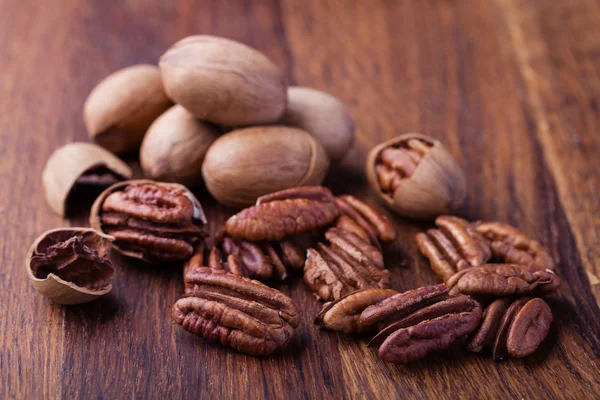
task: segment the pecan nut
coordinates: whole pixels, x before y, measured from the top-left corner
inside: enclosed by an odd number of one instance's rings
[[[98,197],[92,208],[90,222],[93,227],[115,237],[114,247],[125,255],[149,262],[176,261],[185,260],[192,255],[196,244],[202,241],[206,234],[203,226],[207,221],[198,200],[182,185],[162,183],[144,180],[123,182],[110,187]]]
[[[466,220],[453,216],[439,216],[435,222],[439,229],[431,229],[424,233],[416,234],[416,243],[421,253],[429,259],[433,271],[445,282],[458,271],[484,264],[491,258],[491,252],[487,240]]]
[[[260,197],[255,205],[245,209],[228,219],[225,224],[225,233],[231,236],[252,241],[261,241],[266,240],[273,241],[280,240],[288,236],[310,231],[329,224],[335,220],[339,213],[334,198],[329,189],[318,186],[306,186],[287,189]]]
[[[493,255],[498,262],[534,266],[544,269],[555,270],[555,263],[552,257],[546,249],[537,241],[529,237],[515,228],[509,225],[497,222],[476,222],[475,229],[490,241],[490,245]]]
[[[507,357],[522,358],[533,354],[548,335],[553,318],[551,310],[545,301],[539,298],[533,298],[524,297],[514,301],[510,298],[503,298],[495,300],[484,310],[482,323],[471,339],[467,346],[470,351],[479,352],[484,348],[492,348],[493,360],[499,360]]]
[[[557,289],[560,284],[560,279],[552,270],[541,270],[537,267],[525,266],[514,264],[488,264],[476,267],[461,271],[452,276],[446,283],[453,293],[459,293],[470,295],[503,297],[515,295],[519,296],[530,295],[541,296],[552,292]]]
[[[368,331],[372,326],[367,327],[360,324],[360,318],[361,314],[364,309],[381,301],[399,292],[390,289],[365,289],[350,293],[332,302],[326,303],[321,311],[315,320],[315,324],[330,330],[348,333]]]
[[[250,355],[267,355],[288,345],[300,320],[299,312],[294,302],[284,294],[257,281],[235,275],[223,270],[214,270],[207,267],[199,267],[187,274],[187,282],[195,288],[174,304],[172,314],[174,321],[188,331],[209,341],[213,341]]]
[[[336,204],[340,212],[340,216],[333,226],[353,232],[376,247],[380,248],[379,241],[390,242],[396,239],[397,233],[392,223],[382,214],[369,205],[354,197],[349,195],[338,196],[335,200]]]
[[[333,227],[325,233],[325,237],[330,244],[318,243],[316,248],[308,249],[304,270],[304,281],[310,290],[318,297],[325,301],[332,301],[356,290],[370,288],[378,288],[383,289],[389,287],[390,279],[390,272],[384,268],[383,256],[381,252],[359,236],[352,232]]]
[[[370,341],[369,346],[378,348],[378,355],[386,361],[399,364],[403,364],[417,360],[432,352],[440,351],[448,348],[456,341],[474,331],[480,324],[482,313],[479,303],[466,295],[449,296],[448,289],[444,284],[428,286],[391,296],[377,304],[368,307],[362,312],[359,320],[361,325],[366,327],[376,325],[384,328]]]

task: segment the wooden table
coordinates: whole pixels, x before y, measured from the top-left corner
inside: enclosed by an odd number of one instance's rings
[[[394,397],[459,398],[600,398],[600,283],[600,4],[596,1],[493,0],[357,1],[153,1],[132,0],[109,6],[109,2],[69,0],[58,2],[0,0],[0,255],[0,398],[261,398],[390,398]],[[273,358],[251,358],[202,341],[171,322],[170,308],[183,291],[179,266],[150,267],[118,259],[119,271],[112,294],[87,305],[63,307],[51,303],[36,292],[26,276],[22,259],[35,236],[52,227],[85,224],[85,215],[62,221],[45,206],[41,185],[41,171],[50,152],[67,142],[88,140],[82,119],[82,104],[95,83],[114,70],[137,63],[155,63],[163,51],[182,36],[206,32],[235,39],[258,48],[286,71],[290,83],[326,90],[345,101],[357,121],[357,145],[345,162],[331,171],[326,182],[336,193],[350,193],[377,204],[364,179],[363,165],[368,148],[383,140],[408,131],[427,133],[444,142],[469,175],[469,195],[460,215],[473,219],[494,219],[511,223],[543,242],[560,261],[561,305],[556,307],[554,329],[537,354],[526,359],[494,363],[489,356],[471,354],[455,349],[408,366],[386,365],[364,339],[321,331],[311,323],[321,306],[307,291],[297,275],[278,287],[299,303],[304,320],[289,348]],[[424,227],[391,215],[401,235],[385,252],[395,288],[401,291],[438,281],[416,249],[412,237]],[[214,227],[231,213],[198,191]]]

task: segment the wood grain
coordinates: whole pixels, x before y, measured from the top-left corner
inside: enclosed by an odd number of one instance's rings
[[[0,185],[0,259],[0,398],[9,398],[385,398],[589,398],[600,397],[600,199],[600,135],[600,6],[593,0],[550,2],[536,0],[392,1],[321,0],[287,1],[129,1],[110,7],[103,2],[66,0],[51,6],[32,1],[0,0]],[[430,134],[445,143],[468,173],[470,192],[461,214],[472,219],[496,219],[513,224],[543,242],[560,261],[558,270],[564,283],[552,305],[556,312],[552,336],[532,358],[494,363],[489,356],[468,354],[457,348],[403,368],[382,362],[366,344],[366,338],[340,335],[318,330],[311,321],[322,306],[307,292],[298,276],[278,286],[298,303],[305,318],[291,346],[276,357],[252,358],[204,342],[170,322],[170,308],[183,291],[179,266],[151,267],[115,257],[120,269],[112,295],[91,304],[69,307],[54,305],[35,292],[24,271],[24,253],[37,234],[56,226],[86,224],[85,211],[68,222],[55,217],[43,202],[40,173],[50,152],[68,142],[87,139],[82,118],[82,104],[94,84],[115,69],[138,63],[155,63],[164,50],[181,37],[197,33],[219,34],[257,47],[284,69],[290,82],[327,91],[346,102],[357,122],[358,140],[350,156],[330,173],[326,183],[337,193],[351,193],[376,204],[364,178],[363,163],[370,147],[397,134],[414,131]],[[400,238],[386,249],[386,263],[392,271],[394,289],[403,290],[438,281],[412,243],[412,236],[424,227],[391,215],[398,228]],[[215,229],[231,213],[199,189],[198,194]],[[81,198],[78,209],[85,210],[90,200]]]

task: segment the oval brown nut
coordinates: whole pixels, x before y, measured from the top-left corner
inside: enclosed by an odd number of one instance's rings
[[[335,163],[341,161],[353,145],[355,137],[355,124],[345,105],[338,99],[322,91],[304,87],[290,87],[287,92],[288,102],[286,109],[278,124],[297,127],[306,131],[316,138],[323,146],[331,162]]]
[[[99,146],[88,143],[70,143],[56,150],[50,157],[47,162],[42,175],[42,182],[47,203],[53,211],[61,217],[65,216],[69,196],[75,186],[89,184],[107,187],[123,179],[130,179],[132,175],[131,169],[123,162],[111,153]]]
[[[201,119],[226,126],[237,126],[275,122],[282,115],[287,101],[286,86],[282,71],[260,52],[239,42],[212,36],[201,35],[186,37],[175,44],[160,58],[159,65],[165,89],[169,97]]]
[[[334,301],[325,304],[323,308],[315,320],[315,324],[330,330],[344,332],[344,333],[363,332],[373,328],[370,326],[363,326],[360,322],[360,317],[363,310],[368,307],[374,305],[391,296],[396,295],[397,291],[390,289],[381,289],[375,288],[356,291],[348,294]]]
[[[25,264],[28,276],[38,292],[59,304],[80,304],[94,300],[110,292],[113,286],[107,282],[115,276],[115,270],[108,258],[112,242],[114,238],[89,228],[57,228],[45,232],[36,239],[28,251]]]
[[[535,267],[512,264],[487,264],[478,267],[474,267],[458,272],[445,283],[451,289],[451,293],[461,293],[476,296],[495,296],[499,297],[506,296],[543,295],[548,294],[557,289],[560,284],[560,279],[552,270],[541,270]]]
[[[196,186],[202,183],[202,162],[209,147],[218,137],[217,131],[211,126],[199,120],[181,106],[176,104],[156,119],[147,131],[140,149],[140,162],[145,176],[154,180],[179,183],[188,186]]]
[[[462,170],[450,154],[440,142],[424,135],[410,133],[395,138],[382,143],[373,148],[368,154],[366,166],[367,176],[370,184],[384,204],[402,216],[420,219],[431,219],[442,214],[447,214],[461,206],[466,196],[466,178]]]
[[[115,72],[104,79],[92,90],[84,105],[84,119],[90,137],[98,144],[114,153],[123,153],[131,151],[137,151],[148,128],[157,117],[170,107],[171,102],[164,92],[158,68],[151,65],[135,65]]]
[[[162,262],[186,260],[193,255],[195,247],[206,237],[205,226],[206,218],[199,202],[185,186],[173,183],[164,183],[147,180],[130,180],[113,185],[104,191],[95,201],[90,212],[90,225],[94,228],[115,237],[114,248],[125,256],[140,259],[146,262]]]
[[[294,334],[294,329],[300,324],[300,314],[293,300],[284,294],[257,281],[235,275],[224,270],[216,270],[200,266],[189,272],[186,277],[186,285],[193,290],[174,304],[172,312],[174,321],[188,331],[209,341],[214,341],[250,355],[267,355],[287,346]]]
[[[323,148],[318,141],[306,132],[296,128],[277,126],[267,126],[242,129],[233,131],[218,138],[211,146],[206,154],[202,168],[202,172],[207,188],[213,197],[222,204],[237,207],[242,207],[254,204],[258,197],[280,190],[299,186],[318,185],[323,181],[329,166],[329,160]]]

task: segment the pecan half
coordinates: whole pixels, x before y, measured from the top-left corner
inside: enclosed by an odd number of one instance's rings
[[[392,223],[382,214],[369,205],[354,197],[349,195],[344,195],[336,198],[335,202],[340,212],[340,216],[333,226],[353,232],[364,239],[369,241],[373,246],[380,247],[379,241],[388,242],[395,240],[397,235],[396,231]]]
[[[294,334],[294,329],[300,324],[300,317],[297,307],[291,299],[280,292],[257,281],[235,275],[223,270],[215,270],[205,267],[193,269],[187,276],[188,283],[196,289],[178,300],[173,307],[172,314],[174,321],[188,331],[209,341],[213,341],[251,355],[267,355],[287,346]]]
[[[555,263],[552,257],[544,247],[537,241],[529,237],[515,228],[509,225],[497,222],[477,222],[475,225],[476,230],[489,240],[491,249],[494,256],[499,262],[533,266],[543,269],[555,270]]]
[[[421,253],[429,259],[433,271],[445,282],[455,273],[464,269],[484,264],[492,257],[487,241],[480,233],[476,231],[475,227],[465,220],[454,216],[439,216],[435,222],[439,229],[430,229],[425,233],[416,234],[416,243]]]
[[[385,299],[378,304],[367,307],[360,316],[360,324],[366,327],[376,325],[384,327],[370,342],[369,346],[378,348],[378,355],[386,361],[399,364],[411,362],[424,357],[431,352],[440,351],[448,348],[457,340],[475,330],[479,325],[482,313],[479,303],[466,295],[449,296],[447,286],[441,285],[429,286],[394,295]]]
[[[494,360],[499,360],[507,357],[522,358],[534,353],[547,336],[553,319],[551,310],[543,299],[523,297],[514,301],[510,298],[497,299],[484,310],[482,324],[471,339],[467,346],[470,351],[479,352],[484,348],[491,347]]]
[[[339,213],[335,203],[334,198],[329,189],[318,186],[307,186],[288,189],[260,197],[256,205],[245,209],[228,219],[225,224],[225,232],[234,237],[252,241],[275,240],[280,240],[288,236],[305,232],[327,225],[334,221]]]
[[[388,288],[390,281],[390,272],[384,268],[383,257],[380,251],[362,238],[351,232],[332,227],[325,234],[325,238],[329,241],[329,245],[320,242],[316,248],[308,249],[306,262],[304,268],[304,282],[313,293],[324,301],[332,301],[356,290],[370,288]]]
[[[375,172],[382,192],[389,197],[393,197],[394,193],[405,181],[411,177],[422,159],[432,149],[433,145],[427,141],[415,138],[404,141],[399,141],[395,145],[387,147],[380,152],[375,165]]]
[[[128,181],[111,186],[94,203],[90,218],[91,226],[115,237],[115,247],[125,255],[141,259],[148,262],[174,261],[185,260],[193,254],[194,246],[206,236],[203,226],[206,222],[201,206],[192,194],[182,185],[143,181]]]
[[[451,289],[451,293],[461,293],[469,295],[492,296],[501,297],[515,295],[521,296],[526,295],[544,295],[552,292],[557,289],[560,283],[560,279],[555,273],[550,270],[541,270],[536,267],[525,266],[513,264],[488,264],[461,271],[452,276],[446,283]]]
[[[391,289],[366,289],[353,292],[342,297],[332,302],[326,303],[321,311],[315,320],[315,324],[330,330],[344,332],[344,333],[363,332],[371,329],[371,326],[367,327],[360,324],[360,315],[364,309],[381,301],[399,292]]]

